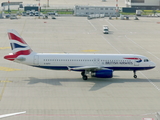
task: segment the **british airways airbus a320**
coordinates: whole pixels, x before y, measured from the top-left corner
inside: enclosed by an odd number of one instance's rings
[[[8,60],[36,67],[47,69],[56,70],[62,70],[77,71],[81,72],[81,73],[83,80],[87,80],[88,76],[100,78],[112,78],[113,76],[113,71],[119,70],[128,71],[133,71],[134,75],[135,76],[132,77],[137,78],[136,71],[143,70],[147,70],[151,69],[155,67],[155,64],[151,61],[148,60],[145,56],[132,54],[67,54],[69,53],[61,54],[41,53],[37,53],[32,50],[16,31],[11,29],[12,30],[8,30],[8,34],[12,51],[14,53],[10,53],[10,54],[5,56],[4,58]]]

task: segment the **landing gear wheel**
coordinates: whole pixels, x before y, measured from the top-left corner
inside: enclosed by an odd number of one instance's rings
[[[137,75],[134,75],[135,80],[137,77]]]
[[[136,71],[135,69],[134,72],[133,70],[134,76],[132,76],[136,79],[137,78]]]
[[[82,71],[81,74],[83,76],[85,76],[85,71]]]
[[[137,78],[136,71],[137,70],[133,70],[134,76],[132,76],[136,79]]]
[[[89,78],[85,75],[81,78],[83,78],[83,80],[87,80]]]

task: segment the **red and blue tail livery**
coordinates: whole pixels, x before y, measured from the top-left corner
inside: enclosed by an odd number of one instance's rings
[[[112,78],[113,76],[113,72],[117,70],[122,71],[133,71],[134,76],[132,77],[137,78],[136,71],[145,70],[147,70],[155,68],[155,63],[151,61],[146,57],[142,55],[132,54],[82,54],[78,53],[72,54],[63,54],[43,53],[37,53],[32,51],[32,50],[18,33],[14,30],[8,30],[8,34],[12,51],[13,52],[8,55],[4,56],[5,59],[19,63],[41,68],[53,70],[61,70],[76,71],[81,72],[81,73],[83,80],[87,80],[89,78],[87,77],[108,78]]]
[[[11,47],[13,54],[8,55],[3,58],[13,61],[19,56],[22,55],[29,55],[32,51],[31,49],[23,39],[15,30],[11,29],[12,30],[8,30],[8,35],[10,42]]]

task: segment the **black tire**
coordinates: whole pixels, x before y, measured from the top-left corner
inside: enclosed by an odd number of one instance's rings
[[[82,71],[81,74],[83,76],[85,76],[85,71]]]
[[[137,75],[134,75],[135,80],[137,77]]]
[[[87,80],[89,78],[85,75],[81,78],[83,78],[83,80]]]

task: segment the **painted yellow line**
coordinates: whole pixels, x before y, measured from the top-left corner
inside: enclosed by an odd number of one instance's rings
[[[7,84],[8,83],[13,81],[9,81],[8,79],[4,80],[1,80],[0,83],[4,83],[4,85],[0,95],[0,101],[2,98]]]
[[[0,96],[0,101],[2,98],[3,94],[6,87],[7,82],[5,82],[1,93]]]
[[[0,70],[3,71],[19,71],[21,69],[17,69],[5,67],[0,67]]]
[[[84,52],[96,52],[100,50],[98,50],[81,50]]]
[[[0,49],[10,49],[10,47],[0,47]]]
[[[1,80],[0,83],[9,83],[13,81],[5,80]]]

